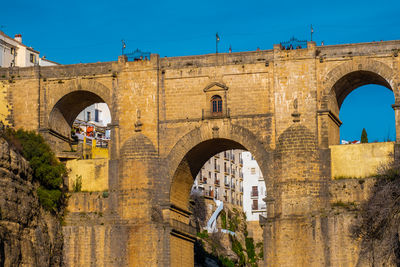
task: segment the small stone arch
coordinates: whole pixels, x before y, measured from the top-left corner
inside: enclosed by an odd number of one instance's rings
[[[319,99],[318,119],[319,123],[319,141],[321,146],[326,148],[331,145],[340,143],[340,133],[339,128],[342,123],[339,118],[339,114],[340,108],[344,100],[352,91],[361,86],[369,84],[374,84],[381,85],[394,92],[395,100],[395,104],[400,102],[400,90],[398,82],[398,77],[394,70],[385,63],[371,59],[358,59],[356,58],[351,61],[340,64],[328,72],[321,84],[321,95]],[[398,135],[399,128],[396,124],[396,135]]]
[[[332,69],[325,77],[322,83],[322,96],[320,102],[320,109],[328,108],[327,103],[330,97],[334,96],[339,97],[338,104],[340,106],[344,99],[350,92],[359,87],[368,84],[376,84],[384,86],[393,91],[397,103],[399,101],[400,91],[398,83],[398,78],[394,70],[384,63],[371,59],[362,59],[358,60],[354,60],[350,62],[346,62],[339,65]],[[337,96],[335,91],[341,82],[347,82],[343,79],[347,79],[350,84],[349,92],[342,96]],[[352,77],[355,81],[351,82]]]
[[[54,84],[49,87],[49,94],[46,98],[46,109],[47,113],[41,124],[42,132],[46,132],[50,133],[48,140],[51,144],[57,146],[59,150],[63,150],[68,149],[70,141],[70,134],[72,125],[75,119],[83,109],[95,103],[105,103],[107,104],[111,114],[111,119],[113,119],[115,114],[114,113],[111,104],[111,90],[101,83],[92,80],[82,79],[75,79],[68,81]]]
[[[79,91],[87,91],[92,93],[98,96],[109,106],[111,111],[112,101],[111,102],[112,94],[112,90],[103,84],[99,82],[92,79],[85,79],[79,78],[77,79],[69,80],[62,83],[57,84],[56,88],[52,88],[51,95],[51,102],[49,102],[49,111],[51,111],[55,104],[61,100],[64,96],[72,92]]]

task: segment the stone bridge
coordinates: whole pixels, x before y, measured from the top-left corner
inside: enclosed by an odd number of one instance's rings
[[[342,188],[343,181],[333,180],[331,173],[331,145],[339,144],[339,109],[347,95],[361,85],[378,84],[392,90],[395,96],[396,136],[395,151],[400,138],[400,61],[399,57],[400,41],[388,41],[344,45],[318,46],[313,42],[307,42],[307,49],[283,50],[280,45],[274,45],[273,50],[165,58],[153,54],[149,60],[129,62],[121,55],[117,62],[7,69],[0,69],[0,118],[5,124],[41,132],[60,156],[70,150],[70,129],[75,118],[85,107],[98,102],[107,102],[112,115],[111,146],[109,151],[107,191],[73,193],[69,201],[69,211],[64,228],[64,259],[69,266],[193,266],[193,245],[195,234],[189,224],[189,193],[195,176],[206,161],[216,153],[229,149],[246,149],[254,155],[263,173],[267,190],[267,217],[260,222],[263,228],[265,266],[354,266],[362,264],[359,258],[357,245],[348,236],[348,226],[355,215],[331,213],[333,200],[362,201],[367,194],[364,187],[353,181],[349,181],[354,187],[351,192]]]

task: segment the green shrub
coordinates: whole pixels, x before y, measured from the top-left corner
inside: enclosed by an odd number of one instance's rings
[[[255,249],[254,242],[253,238],[250,238],[246,237],[245,239],[246,253],[247,251],[248,261],[251,263],[256,263],[256,254]]]
[[[220,256],[219,259],[220,263],[221,261],[222,266],[227,267],[235,267],[235,263],[230,259],[226,257],[222,256]]]
[[[257,246],[255,247],[259,249],[258,257],[261,261],[262,260],[264,259],[263,252],[263,242],[259,242],[255,245]]]
[[[60,210],[63,202],[64,195],[61,189],[63,184],[63,178],[66,174],[66,169],[64,164],[60,163],[48,144],[44,140],[42,136],[33,131],[27,131],[20,129],[16,131],[14,129],[8,128],[3,133],[3,137],[7,140],[11,147],[21,154],[24,158],[28,160],[33,171],[33,180],[39,182],[40,186],[37,190],[39,201],[44,208],[49,211],[55,212]]]
[[[73,183],[73,192],[80,192],[82,189],[82,176],[80,175],[78,176],[77,174],[75,180]]]
[[[197,233],[197,236],[200,238],[204,239],[209,237],[207,230],[204,230],[204,231]]]
[[[226,213],[223,209],[220,213],[221,219],[221,225],[222,229],[226,229],[227,227],[227,220]]]
[[[239,260],[238,266],[245,266],[246,258],[243,251],[243,248],[240,242],[234,237],[230,237],[232,245],[232,251],[238,256]]]
[[[62,193],[60,190],[54,189],[50,190],[40,186],[37,190],[39,201],[43,208],[44,208],[49,211],[56,212],[59,210]]]

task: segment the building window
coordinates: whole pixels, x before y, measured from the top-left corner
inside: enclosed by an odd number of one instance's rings
[[[216,95],[214,95],[211,100],[211,107],[212,113],[213,115],[217,115],[222,113],[222,98],[220,96]]]
[[[251,174],[255,174],[256,172],[255,168],[251,168]]]
[[[36,62],[36,58],[34,54],[31,53],[30,56],[30,61],[31,63],[35,63]]]
[[[258,210],[258,200],[257,199],[253,200],[252,210],[253,209],[254,210]]]
[[[89,121],[91,120],[91,112],[88,111],[86,114],[87,116],[86,115],[86,120]]]
[[[97,109],[95,109],[95,122],[99,122],[99,115],[100,111]]]
[[[258,187],[256,186],[252,186],[251,196],[254,197],[258,197]]]
[[[13,56],[15,53],[15,48],[12,47],[10,52]]]

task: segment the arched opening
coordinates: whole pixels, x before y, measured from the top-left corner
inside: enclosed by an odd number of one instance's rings
[[[382,142],[395,141],[396,135],[395,130],[395,115],[392,106],[395,102],[393,93],[382,86],[376,85],[365,85],[356,89],[349,94],[344,101],[340,109],[339,118],[343,123],[340,128],[340,137],[341,143],[363,141],[361,138],[363,128],[367,134],[366,136],[369,143],[376,142]]]
[[[265,216],[266,208],[264,201],[266,194],[264,177],[254,157],[243,145],[231,140],[219,138],[208,140],[197,145],[188,152],[180,163],[174,175],[170,193],[171,208],[173,221],[173,225],[177,228],[172,230],[171,241],[171,262],[173,266],[186,262],[193,262],[197,264],[203,264],[207,261],[216,264],[221,263],[222,259],[235,264],[240,264],[244,258],[253,257],[255,261],[261,261],[260,254],[263,250],[262,230],[258,220],[260,214]],[[201,241],[193,239],[191,243],[181,237],[178,233],[180,224],[189,224],[193,233],[199,237]],[[246,246],[255,246],[256,254],[247,255]],[[241,255],[236,255],[232,247],[237,246],[244,248]],[[178,253],[174,253],[177,247],[182,248]],[[234,254],[229,256],[227,250]]]
[[[80,138],[86,136],[88,140],[100,141],[99,145],[107,147],[106,140],[110,139],[110,134],[107,126],[111,121],[110,111],[104,100],[99,96],[91,92],[81,90],[72,92],[64,96],[55,104],[50,113],[48,124],[49,133],[53,136],[50,141],[58,153],[62,152],[73,151],[74,150],[73,145],[82,140]],[[99,131],[95,131],[97,127]],[[80,135],[84,132],[83,136]]]
[[[354,177],[365,178],[376,175],[377,169],[380,166],[391,161],[394,154],[394,143],[389,141],[396,141],[395,126],[395,116],[392,106],[395,97],[389,81],[377,73],[363,70],[358,70],[349,73],[340,78],[333,86],[331,93],[330,105],[332,112],[329,129],[331,160],[331,175],[333,179]]]
[[[109,107],[101,97],[94,93],[88,91],[80,90],[69,93],[64,96],[55,104],[50,113],[48,124],[48,129],[45,135],[46,140],[50,143],[59,159],[66,162],[66,166],[70,170],[68,180],[65,181],[70,191],[103,191],[108,189],[108,167],[109,149],[112,137],[110,129],[108,125],[111,123],[111,116]]]
[[[380,75],[371,71],[359,70],[348,73],[335,82],[331,90],[329,102],[329,106],[332,113],[329,127],[330,145],[338,144],[347,142],[360,141],[363,128],[368,128],[366,125],[362,127],[362,121],[371,123],[371,119],[374,118],[376,123],[371,125],[379,125],[379,122],[392,126],[381,127],[379,136],[374,135],[371,141],[385,141],[388,137],[388,129],[390,139],[394,138],[393,133],[395,129],[394,114],[391,110],[391,106],[394,102],[394,96],[393,92],[387,93],[386,88],[393,91],[388,81]],[[364,118],[357,117],[356,113],[360,116],[362,113]],[[354,133],[358,131],[359,133],[358,137]]]

